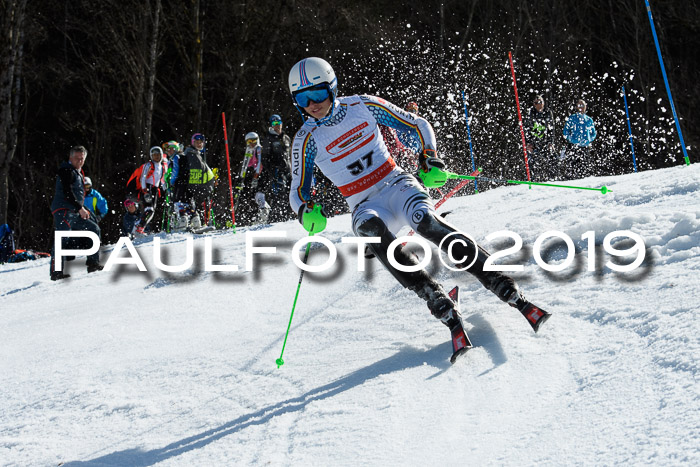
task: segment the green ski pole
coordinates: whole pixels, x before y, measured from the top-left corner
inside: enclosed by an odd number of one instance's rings
[[[327,222],[325,216],[321,214],[322,208],[320,204],[316,204],[308,217],[311,219],[310,225],[306,222],[303,224],[305,229],[309,231],[309,236],[313,236],[316,229],[319,233],[324,230]],[[282,350],[280,356],[276,361],[278,370],[284,363],[283,356],[291,326],[292,321],[303,278],[304,274],[304,269],[302,269],[300,275],[291,313],[283,344]],[[303,263],[306,264],[309,256],[311,242],[307,243]]]
[[[284,364],[283,355],[290,330],[294,313],[302,282],[304,274],[304,269],[302,269],[300,275],[296,292],[290,316],[289,323],[287,328],[283,345],[282,350],[280,356],[276,361],[278,369]],[[304,259],[303,258],[304,265],[307,262],[310,250],[310,241],[306,247]]]
[[[515,184],[520,184],[532,186],[541,186],[585,190],[599,191],[600,193],[605,194],[612,191],[605,186],[598,188],[585,187],[565,185],[526,181],[491,178],[479,176],[463,175],[450,172],[434,167],[428,172],[419,171],[419,176],[428,188],[444,185],[448,179],[456,179],[479,180]]]

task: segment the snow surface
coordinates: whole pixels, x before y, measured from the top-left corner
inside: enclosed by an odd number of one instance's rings
[[[260,255],[253,272],[245,271],[245,231],[210,234],[216,264],[239,265],[239,272],[204,271],[204,237],[195,238],[195,264],[182,273],[163,273],[154,268],[152,240],[135,245],[149,272],[125,265],[87,276],[82,257],[66,266],[72,277],[56,284],[48,279],[48,260],[0,266],[0,465],[37,465],[470,465],[700,465],[700,394],[698,380],[700,284],[700,164],[620,176],[583,179],[574,183],[589,187],[609,186],[611,193],[513,185],[451,200],[440,209],[453,211],[447,219],[482,242],[488,234],[507,229],[523,237],[524,249],[507,260],[524,265],[524,271],[514,274],[528,298],[554,314],[536,335],[518,312],[499,301],[467,273],[452,272],[436,264],[430,267],[445,286],[461,285],[462,311],[475,348],[451,367],[449,334],[415,295],[397,284],[375,259],[367,262],[367,272],[358,272],[355,248],[340,241],[350,235],[348,215],[332,218],[324,235],[338,248],[339,260],[328,272],[305,274],[281,369],[276,367],[300,273],[292,261],[292,246],[305,233],[295,221],[253,230],[287,232],[287,238],[261,242],[278,248],[277,255]],[[574,263],[562,272],[548,274],[534,262],[532,250],[537,237],[552,229],[570,235],[578,251]],[[601,248],[606,234],[625,229],[643,236],[647,260],[633,272],[619,273],[604,265],[612,258]],[[185,234],[162,236],[165,263],[181,264],[185,257]],[[556,266],[567,256],[562,241],[547,245],[547,261]],[[595,231],[596,269],[588,272],[589,247],[582,234]],[[310,263],[321,264],[327,257],[326,249],[311,249]],[[618,236],[612,243],[619,248],[633,247],[633,241]],[[503,238],[488,248],[509,246]]]

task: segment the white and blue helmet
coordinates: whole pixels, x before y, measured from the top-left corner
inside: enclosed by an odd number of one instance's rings
[[[320,91],[322,96],[322,91],[326,90],[333,103],[337,95],[337,79],[334,71],[328,62],[320,58],[314,57],[310,57],[300,61],[293,66],[289,74],[288,81],[289,89],[294,101],[294,104],[303,116],[303,108],[308,106],[309,100],[317,101],[313,96],[313,90]]]

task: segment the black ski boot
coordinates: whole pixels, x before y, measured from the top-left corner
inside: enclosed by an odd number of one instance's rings
[[[455,361],[473,347],[471,342],[465,330],[459,308],[459,294],[458,287],[454,287],[448,296],[443,295],[427,302],[432,314],[446,325],[450,329],[453,349],[453,354],[450,359],[450,363],[455,363]]]
[[[533,304],[525,299],[515,282],[509,278],[505,278],[493,288],[494,293],[502,300],[511,306],[518,309],[527,320],[535,332],[539,331],[539,327],[548,320],[551,314]]]
[[[70,277],[70,274],[64,274],[66,273],[55,271],[57,272],[53,272],[49,275],[52,281],[56,281],[68,278]]]
[[[87,272],[90,273],[91,273],[103,270],[104,268],[104,266],[98,263],[94,263],[96,264],[88,264],[87,267]]]

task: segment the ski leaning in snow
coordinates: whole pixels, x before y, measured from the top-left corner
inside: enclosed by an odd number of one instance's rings
[[[448,294],[449,298],[455,303],[455,310],[449,312],[440,319],[450,330],[453,353],[449,361],[453,364],[473,346],[464,328],[464,324],[460,312],[459,289],[456,285]]]
[[[213,231],[217,229],[216,228],[215,226],[208,225],[204,225],[199,228],[193,228],[189,231],[194,234],[200,234]]]

